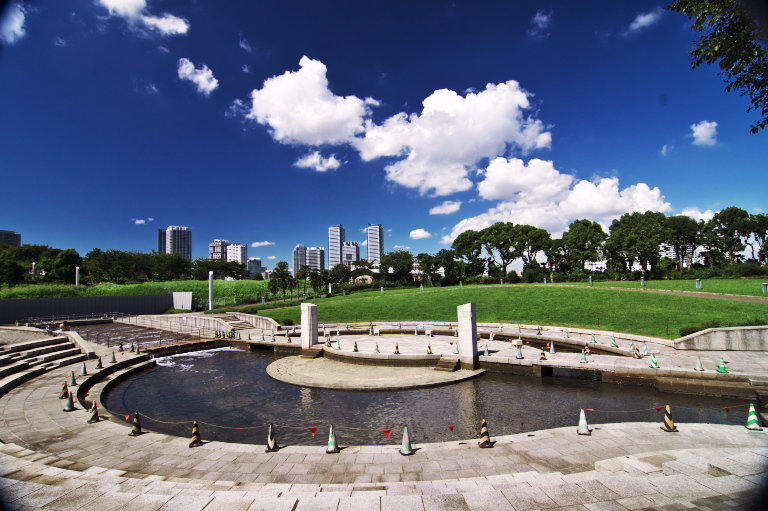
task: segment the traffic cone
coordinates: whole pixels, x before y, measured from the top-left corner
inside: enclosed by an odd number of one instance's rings
[[[704,371],[704,369],[700,359],[700,356],[697,356],[696,364],[695,365],[694,370],[697,371]]]
[[[485,357],[489,356],[489,353],[487,344],[485,344],[484,355]]]
[[[102,362],[101,357],[98,357],[98,359],[97,363],[95,367],[95,369],[103,369],[103,365]]]
[[[396,343],[395,351],[394,354],[400,354],[399,347],[398,343]]]
[[[76,381],[74,371],[71,371],[71,375],[69,385],[71,387],[77,386],[78,385]]]
[[[666,404],[665,409],[664,423],[660,429],[667,432],[678,432],[678,430],[675,426],[674,421],[672,418],[671,406],[667,405]]]
[[[247,338],[250,342],[251,339],[251,335],[250,332],[248,332],[247,337]]]
[[[408,456],[413,454],[416,452],[412,448],[408,428],[409,427],[405,426],[402,441],[402,445],[400,451],[399,449],[400,454],[404,456]]]
[[[648,349],[647,344],[644,344],[642,354],[644,356],[650,356],[650,353]]]
[[[375,347],[375,351],[373,352],[377,353],[380,353],[379,346],[378,348],[378,343],[376,341]]]
[[[69,393],[66,381],[62,383],[62,387],[61,392],[59,398],[60,399],[67,399]]]
[[[135,351],[134,345],[135,344],[131,343],[129,352],[132,353],[136,352]]]
[[[489,433],[487,424],[485,419],[483,419],[481,425],[480,439],[479,446],[481,448],[492,448],[495,442],[491,441]]]
[[[522,353],[522,347],[520,346],[517,351],[516,358],[517,359],[524,359],[524,357]]]
[[[418,329],[417,326],[414,330],[414,336],[418,336]]]
[[[579,422],[577,432],[578,435],[591,435],[591,431],[589,428],[586,418],[585,410],[581,408],[580,413]]]
[[[267,447],[265,451],[267,453],[279,451],[280,448],[277,443],[274,431],[273,424],[270,423],[269,427],[268,436]]]
[[[287,343],[292,343],[292,341],[290,336],[287,332],[286,335]]]
[[[656,359],[655,354],[651,354],[651,365],[648,367],[653,368],[658,368],[660,367]]]
[[[542,335],[542,330],[540,326],[538,326],[537,329],[537,334],[535,335],[540,336]]]
[[[336,437],[335,433],[335,429],[332,423],[330,427],[329,438],[326,453],[330,454],[337,453],[341,452],[341,450],[338,446]]]
[[[433,354],[432,347],[431,349],[431,344],[432,343],[428,344],[427,354]]]
[[[719,367],[717,371],[719,372],[717,373],[727,374],[728,372],[728,370],[725,365],[724,357],[721,357],[721,359]]]
[[[353,352],[359,352],[358,346],[356,340],[354,343]]]
[[[327,336],[326,339],[326,347],[331,347],[331,341],[330,336]]]
[[[586,355],[586,351],[584,350],[582,350],[582,357],[580,361],[580,363],[588,363],[588,361]]]
[[[597,342],[595,336],[595,335],[593,332],[591,335],[591,342],[595,343]]]
[[[370,328],[369,330],[369,334],[367,335],[372,336],[373,336],[373,328]]]
[[[88,376],[88,374],[85,362],[84,362],[81,369],[80,376]]]
[[[518,334],[521,334],[521,325],[519,324],[518,323],[517,328]]]
[[[555,346],[553,340],[550,344],[549,350],[550,354],[555,354],[556,352]]]
[[[454,354],[459,354],[459,352],[458,343],[456,342],[452,344],[454,344]]]
[[[612,336],[611,341],[611,347],[618,347],[618,345],[615,339],[616,338]]]
[[[97,404],[94,400],[92,407],[90,411],[90,417],[87,422],[87,424],[91,424],[95,423],[100,422],[100,418],[98,413]]]
[[[118,351],[123,353],[124,349],[122,342],[120,342],[118,347]]]
[[[337,345],[336,349],[339,350],[343,349],[341,348],[341,344],[340,339],[337,339]]]
[[[570,338],[570,336],[568,331],[567,328],[564,332],[564,338]]]
[[[261,341],[265,341],[265,336],[263,330],[261,333]]]
[[[138,342],[137,341],[135,353],[137,355],[141,354],[140,353],[140,346]]]
[[[134,415],[133,426],[131,431],[128,435],[134,437],[143,434],[140,423],[140,419],[139,412],[136,412]]]
[[[67,400],[65,404],[65,409],[64,407],[63,411],[68,412],[74,411],[75,410],[72,393],[68,393],[66,400],[67,398]]]
[[[762,431],[757,416],[754,405],[750,403],[750,405],[746,427],[746,429],[751,430],[758,431]]]
[[[633,358],[640,359],[644,358],[643,357],[640,351],[636,346],[633,354]]]
[[[198,423],[195,419],[193,422],[192,435],[191,441],[188,448],[198,447],[203,445],[199,431]]]
[[[110,362],[112,364],[116,363],[115,353],[113,352],[112,351]]]
[[[629,346],[629,350],[633,353],[636,347],[633,341],[632,341]]]
[[[457,330],[455,331],[454,332],[454,337],[458,337],[458,330]]]
[[[542,350],[540,356],[540,360],[547,360],[546,354],[545,351]]]

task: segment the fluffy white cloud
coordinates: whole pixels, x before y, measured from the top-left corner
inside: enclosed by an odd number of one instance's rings
[[[251,246],[256,248],[264,246],[271,246],[275,245],[275,242],[265,241],[261,242],[253,242],[251,245]]]
[[[253,52],[252,51],[252,48],[250,44],[246,38],[244,37],[242,33],[240,33],[239,36],[239,46],[243,49],[249,53]]]
[[[662,148],[661,153],[663,156],[667,156],[673,149],[674,151],[674,146],[672,146],[664,145]]]
[[[27,34],[24,27],[25,23],[25,12],[20,2],[13,2],[5,9],[5,15],[0,20],[0,42],[7,44],[12,44]]]
[[[396,245],[395,244],[393,248],[396,250],[408,250],[411,248],[408,246]]]
[[[317,171],[322,172],[340,167],[341,163],[333,154],[328,159],[322,156],[318,150],[314,152],[306,155],[295,162],[294,165],[301,168],[311,168]]]
[[[712,219],[715,213],[711,210],[707,210],[703,212],[700,211],[698,207],[690,207],[683,209],[681,215],[690,217],[697,221],[703,220],[708,221]]]
[[[626,33],[636,32],[653,25],[656,24],[664,13],[664,8],[658,6],[646,13],[639,13],[630,25]]]
[[[552,134],[545,131],[541,121],[525,116],[525,112],[530,106],[528,93],[522,90],[516,80],[498,84],[488,84],[482,92],[469,92],[462,96],[453,91],[444,89],[436,91],[424,100],[422,113],[409,114],[399,113],[378,126],[367,120],[364,136],[355,138],[353,143],[365,161],[380,157],[406,157],[386,167],[387,179],[407,187],[419,189],[421,194],[445,195],[470,189],[474,185],[468,178],[469,168],[480,160],[501,155],[513,148],[526,153],[531,150],[550,147]]]
[[[561,173],[554,169],[553,162],[536,159],[531,159],[527,165],[520,159],[515,158],[509,160],[500,157],[494,159],[483,172],[485,179],[478,184],[479,195],[485,199],[513,201],[525,201],[528,205],[547,203],[564,199],[574,179],[573,176]]]
[[[99,0],[99,3],[109,11],[110,15],[124,18],[129,24],[135,28],[146,28],[158,32],[162,35],[174,35],[185,34],[189,29],[189,25],[188,21],[182,18],[166,13],[161,16],[155,16],[147,13],[147,0]]]
[[[131,219],[132,222],[136,225],[144,225],[148,223],[153,221],[154,219],[150,217],[151,218],[143,219]]]
[[[213,75],[212,71],[203,63],[198,70],[189,59],[181,58],[178,62],[178,74],[179,78],[192,82],[196,87],[199,93],[209,96],[211,92],[218,87],[218,80]]]
[[[241,69],[243,73],[250,74],[252,71],[250,66],[246,64],[244,64]]]
[[[410,231],[410,238],[415,240],[420,239],[432,238],[430,237],[434,236],[423,228],[421,228]]]
[[[430,209],[429,212],[430,215],[446,214],[450,214],[458,211],[462,205],[462,201],[444,201],[443,203]]]
[[[364,130],[363,121],[368,112],[369,105],[379,104],[374,99],[363,100],[355,96],[342,97],[334,95],[330,90],[326,75],[327,69],[323,63],[304,56],[300,61],[300,69],[296,71],[288,71],[282,75],[266,79],[262,88],[251,92],[252,105],[246,116],[269,127],[274,139],[283,143],[296,143],[316,146],[323,144],[338,144],[350,142],[353,137]]]
[[[696,145],[708,146],[715,145],[717,142],[716,138],[717,134],[717,129],[718,123],[705,120],[699,123],[691,125],[690,127],[693,132],[693,144]]]
[[[546,10],[539,9],[530,23],[531,28],[528,32],[530,36],[541,39],[547,38],[550,35],[548,30],[552,17],[552,11],[547,12]]]
[[[276,256],[268,256],[267,259],[272,260],[276,259]]]

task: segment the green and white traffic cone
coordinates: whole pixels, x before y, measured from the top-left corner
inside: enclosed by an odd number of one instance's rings
[[[140,346],[138,342],[136,345],[136,347],[135,354],[138,355],[140,354]]]
[[[650,355],[651,359],[651,365],[648,367],[653,368],[658,368],[660,367],[656,359],[655,353]]]
[[[570,337],[569,333],[567,329],[565,329],[564,334],[564,338],[570,338]]]
[[[95,423],[100,422],[100,418],[98,413],[97,404],[95,400],[92,407],[90,411],[90,416],[87,422],[87,424],[91,424]]]
[[[642,355],[645,357],[650,356],[650,353],[648,349],[647,344],[644,344],[642,352]]]
[[[635,345],[633,341],[632,340],[629,346],[629,351],[634,352],[635,348]]]
[[[489,334],[489,340],[492,341],[494,340],[494,334],[495,333],[491,332]]]
[[[418,336],[418,329],[417,326],[414,330],[414,336]]]
[[[515,359],[524,359],[524,357],[522,353],[522,348],[523,347],[519,346],[516,355]]]
[[[247,334],[247,338],[250,342],[251,339],[251,335],[249,331]]]
[[[70,386],[68,387],[73,387],[78,385],[76,381],[74,371],[71,371],[70,381],[68,385]]]
[[[459,352],[458,343],[456,342],[453,343],[454,347],[454,354],[459,354]]]
[[[488,346],[486,343],[484,351],[484,356],[489,356]]]
[[[556,352],[555,346],[553,341],[550,341],[550,345],[549,350],[550,354],[555,354]]]
[[[265,336],[263,330],[261,333],[261,341],[265,341]]]
[[[700,356],[697,356],[696,363],[694,369],[696,371],[704,371],[704,369],[702,363],[700,359]]]
[[[80,376],[88,376],[88,374],[85,362],[84,361],[81,369]]]
[[[337,348],[335,349],[339,350],[343,349],[341,348],[341,344],[340,339],[337,339]]]
[[[761,428],[759,422],[755,409],[754,405],[750,403],[750,405],[746,427],[746,429],[751,430],[758,431],[762,431],[763,428]]]
[[[458,330],[455,330],[454,333],[454,337],[458,337]]]
[[[333,424],[331,423],[328,443],[326,451],[327,454],[339,453],[342,451],[338,446],[336,437],[335,433],[335,429]]]
[[[591,335],[591,339],[589,340],[593,343],[596,343],[597,342],[595,336],[595,335],[593,332]]]
[[[277,443],[274,431],[273,424],[270,423],[269,427],[268,436],[267,447],[265,451],[267,453],[279,451],[280,448]]]
[[[400,454],[404,456],[408,456],[413,454],[416,452],[412,448],[408,428],[409,427],[405,426],[402,441],[402,445],[400,451],[399,449]]]
[[[615,339],[616,338],[612,336],[611,341],[611,347],[618,347],[618,345]]]
[[[591,431],[589,428],[586,418],[585,410],[581,408],[580,413],[579,422],[577,432],[578,435],[591,435]]]
[[[75,410],[72,393],[70,391],[67,396],[65,407],[63,410],[65,412],[70,412]]]
[[[478,444],[480,448],[493,448],[495,442],[491,441],[488,428],[487,423],[485,419],[483,419],[481,425],[480,440],[479,444]]]
[[[374,353],[380,353],[379,346],[378,348],[378,344],[377,341],[375,345],[375,349]]]
[[[373,336],[373,328],[370,328],[369,330],[369,334],[367,335],[372,336]]]
[[[582,350],[582,356],[580,362],[581,363],[588,363],[587,357],[586,354],[586,350]]]
[[[725,365],[724,357],[721,357],[721,359],[719,367],[717,371],[719,372],[717,373],[728,374],[729,371]]]

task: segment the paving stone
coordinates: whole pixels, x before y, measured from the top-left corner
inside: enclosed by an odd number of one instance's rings
[[[338,511],[381,511],[381,501],[379,496],[355,496],[353,497],[341,497],[339,500]]]
[[[547,508],[555,507],[558,505],[553,501],[539,488],[519,486],[514,488],[501,490],[503,494],[516,510]]]
[[[273,497],[267,497],[263,498],[255,498],[248,510],[249,511],[294,511],[297,502],[297,498],[287,497],[283,498]]]
[[[412,496],[385,496],[381,497],[381,511],[424,511],[423,501],[421,496],[414,495]]]
[[[497,490],[482,490],[478,491],[463,492],[462,495],[469,508],[473,511],[514,511],[515,508],[509,502],[501,491]]]

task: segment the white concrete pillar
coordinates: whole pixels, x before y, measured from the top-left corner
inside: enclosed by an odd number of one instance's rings
[[[318,342],[318,320],[317,307],[315,304],[307,303],[301,303],[301,343],[302,349],[308,349]]]
[[[213,310],[214,298],[214,286],[213,271],[209,271],[209,310]]]
[[[76,267],[75,284],[77,286],[79,286],[80,274],[80,266]]]
[[[476,303],[468,303],[457,307],[458,319],[458,341],[460,357],[460,363],[461,369],[474,370],[479,368],[479,354],[477,348],[476,313]]]

